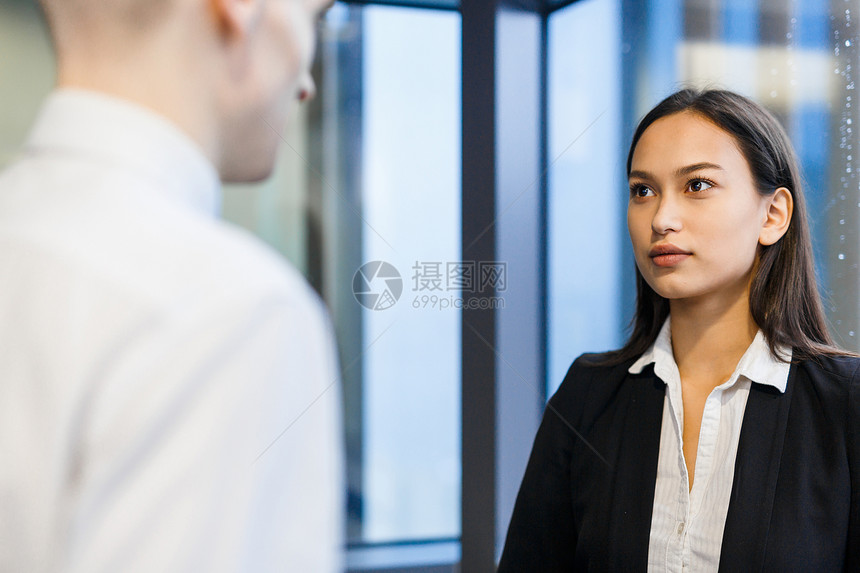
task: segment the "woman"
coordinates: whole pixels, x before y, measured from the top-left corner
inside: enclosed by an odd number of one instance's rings
[[[499,571],[829,571],[860,570],[860,359],[835,347],[827,330],[815,281],[810,240],[797,166],[789,141],[774,117],[754,102],[732,92],[683,90],[665,99],[642,119],[633,137],[627,163],[630,190],[628,226],[636,262],[638,301],[632,336],[622,350],[600,355],[584,355],[575,361],[557,393],[549,401],[517,499]]]

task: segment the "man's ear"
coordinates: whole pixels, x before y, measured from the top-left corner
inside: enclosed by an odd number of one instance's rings
[[[771,245],[777,242],[787,231],[791,220],[794,206],[792,193],[786,187],[780,187],[770,196],[767,202],[767,208],[762,228],[760,232],[759,241],[760,245]]]
[[[208,0],[210,10],[221,32],[228,37],[244,37],[253,31],[258,22],[264,0]]]

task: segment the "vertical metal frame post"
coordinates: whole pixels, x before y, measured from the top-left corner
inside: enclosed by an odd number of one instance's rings
[[[545,401],[545,227],[545,76],[546,18],[539,3],[520,2],[515,4],[492,0],[470,0],[462,3],[463,97],[463,260],[505,264],[506,283],[464,296],[462,336],[462,572],[494,571],[518,487]],[[489,308],[471,308],[489,297],[496,303]]]

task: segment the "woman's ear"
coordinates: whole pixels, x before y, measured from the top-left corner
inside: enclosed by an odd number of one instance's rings
[[[763,224],[759,237],[759,243],[762,245],[771,245],[777,242],[787,231],[791,220],[794,206],[792,193],[786,187],[780,187],[769,197],[766,203],[767,207]]]

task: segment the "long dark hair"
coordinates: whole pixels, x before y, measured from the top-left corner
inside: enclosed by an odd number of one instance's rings
[[[749,165],[758,192],[765,197],[771,195],[780,187],[786,187],[792,194],[794,207],[789,226],[783,237],[772,245],[760,246],[758,262],[752,280],[749,298],[751,317],[763,332],[774,357],[784,359],[775,351],[778,346],[793,347],[793,360],[814,359],[823,355],[852,354],[836,347],[829,333],[815,279],[813,255],[805,201],[796,157],[787,135],[776,118],[760,105],[745,97],[730,91],[684,89],[669,96],[652,109],[640,122],[632,138],[626,165],[629,175],[634,151],[644,131],[658,119],[684,111],[694,113],[710,121],[733,137]],[[631,335],[624,347],[608,356],[608,362],[618,363],[640,356],[652,345],[669,313],[669,301],[656,293],[636,267],[637,300]]]

